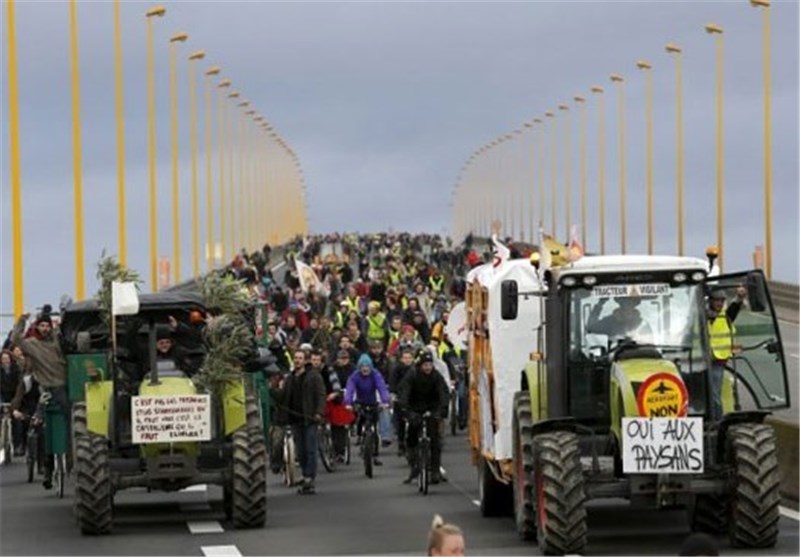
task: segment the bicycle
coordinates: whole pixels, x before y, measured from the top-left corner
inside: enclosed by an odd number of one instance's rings
[[[433,415],[429,410],[421,415],[421,426],[418,447],[417,446],[419,472],[418,477],[418,491],[424,495],[428,494],[432,464],[431,445],[431,440],[428,431],[428,424]]]
[[[370,405],[366,405],[356,404],[355,408],[359,418],[358,422],[361,423],[363,428],[362,433],[363,441],[361,447],[361,456],[363,460],[365,475],[369,478],[373,478],[373,468],[378,455],[379,439],[377,430],[378,414],[380,410],[380,406],[376,404]]]
[[[63,499],[67,476],[69,472],[67,461],[68,439],[67,422],[61,408],[57,405],[52,404],[52,397],[43,395],[40,399],[40,404],[43,408],[44,416],[45,458],[52,458],[52,479],[57,496]]]
[[[12,464],[13,450],[13,437],[12,428],[11,403],[2,403],[1,408],[2,416],[2,420],[0,424],[0,447],[3,451],[3,460],[2,464],[6,466]]]
[[[284,481],[287,486],[291,487],[297,484],[296,471],[296,448],[292,431],[291,426],[286,426],[284,429],[283,444],[283,465]]]
[[[44,459],[44,448],[43,425],[40,419],[35,416],[31,417],[26,417],[29,423],[26,438],[26,452],[27,482],[32,483],[37,472],[41,476]]]
[[[318,452],[322,463],[327,472],[331,473],[335,471],[337,466],[336,452],[333,443],[331,425],[328,423],[318,425]]]

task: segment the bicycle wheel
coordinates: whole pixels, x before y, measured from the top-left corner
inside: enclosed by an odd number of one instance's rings
[[[454,393],[452,396],[451,394],[449,417],[451,435],[454,436],[457,434],[457,397]]]
[[[38,438],[33,430],[33,426],[29,426],[30,430],[27,434],[26,460],[27,470],[27,482],[32,483],[35,476],[36,458],[38,447]]]
[[[332,445],[330,433],[330,429],[324,426],[320,426],[318,430],[318,452],[322,463],[326,471],[330,473],[335,471],[335,457],[332,450]]]
[[[3,441],[2,445],[4,456],[3,464],[8,465],[12,464],[13,450],[11,426],[11,420],[6,417],[4,417],[2,421],[2,433]]]
[[[428,494],[430,467],[430,457],[428,444],[427,440],[421,440],[419,447],[419,467],[418,485],[420,493],[424,495]]]
[[[63,453],[54,455],[55,461],[54,480],[55,482],[56,492],[59,498],[63,499],[66,479],[66,455]]]
[[[287,486],[293,486],[296,482],[295,465],[296,457],[294,440],[291,434],[287,434],[284,439],[283,455],[284,457],[284,479]]]
[[[365,475],[369,478],[373,478],[373,462],[374,456],[375,436],[373,431],[369,431],[365,436],[362,446],[362,454],[364,465]]]
[[[349,427],[346,432],[345,441],[345,464],[350,466],[351,462],[351,437]]]

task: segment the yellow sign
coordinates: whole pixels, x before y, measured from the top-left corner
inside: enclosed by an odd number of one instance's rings
[[[688,409],[688,395],[684,382],[678,377],[668,373],[658,373],[649,377],[640,387],[637,394],[637,403],[640,416],[649,418],[658,417],[682,417],[687,415]]]

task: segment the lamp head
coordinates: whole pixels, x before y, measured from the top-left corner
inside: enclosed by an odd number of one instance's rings
[[[217,66],[212,66],[212,67],[208,69],[205,73],[205,75],[211,76],[216,75],[220,73],[220,68]]]
[[[722,34],[723,32],[723,28],[718,25],[711,23],[704,26],[706,32],[710,34]]]
[[[165,7],[161,6],[155,6],[146,11],[146,17],[155,17],[153,16],[161,17],[165,15],[166,11]]]
[[[611,74],[610,79],[612,82],[616,82],[620,83],[624,81],[623,77],[619,74]]]
[[[542,123],[542,120],[539,118],[534,118],[533,122],[536,123]]]
[[[228,79],[223,79],[218,85],[219,87],[224,88],[228,87],[231,85],[231,81]]]
[[[554,113],[549,111],[547,112],[545,112],[545,116],[551,118],[552,118],[554,117]]]
[[[239,102],[238,105],[240,107],[245,107],[249,106],[249,102],[245,100],[246,101]]]
[[[205,56],[205,52],[202,50],[198,50],[190,55],[188,59],[191,60],[196,60],[203,59]]]
[[[558,109],[564,111],[568,111],[569,109],[569,107],[568,106],[564,104],[560,104],[559,106],[558,104]]]
[[[750,0],[751,5],[754,7],[762,7],[766,8],[770,7],[770,0]]]
[[[594,93],[603,93],[604,91],[604,89],[602,87],[598,86],[592,86],[590,90]]]
[[[681,53],[682,49],[678,46],[673,43],[669,43],[665,46],[665,50],[669,53]]]
[[[181,32],[174,34],[169,40],[170,43],[181,42],[185,42],[188,38],[188,34],[184,32]]]
[[[652,65],[648,62],[643,60],[640,60],[636,62],[637,68],[644,70],[648,70],[652,69]]]
[[[237,98],[240,96],[238,92],[232,92],[228,94],[228,98]]]
[[[585,98],[581,96],[575,96],[574,99],[574,101],[578,103],[582,103],[585,102]]]

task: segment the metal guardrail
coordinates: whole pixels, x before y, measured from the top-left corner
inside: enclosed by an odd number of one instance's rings
[[[787,283],[778,281],[769,281],[769,290],[774,305],[782,308],[800,311],[800,285]]]

